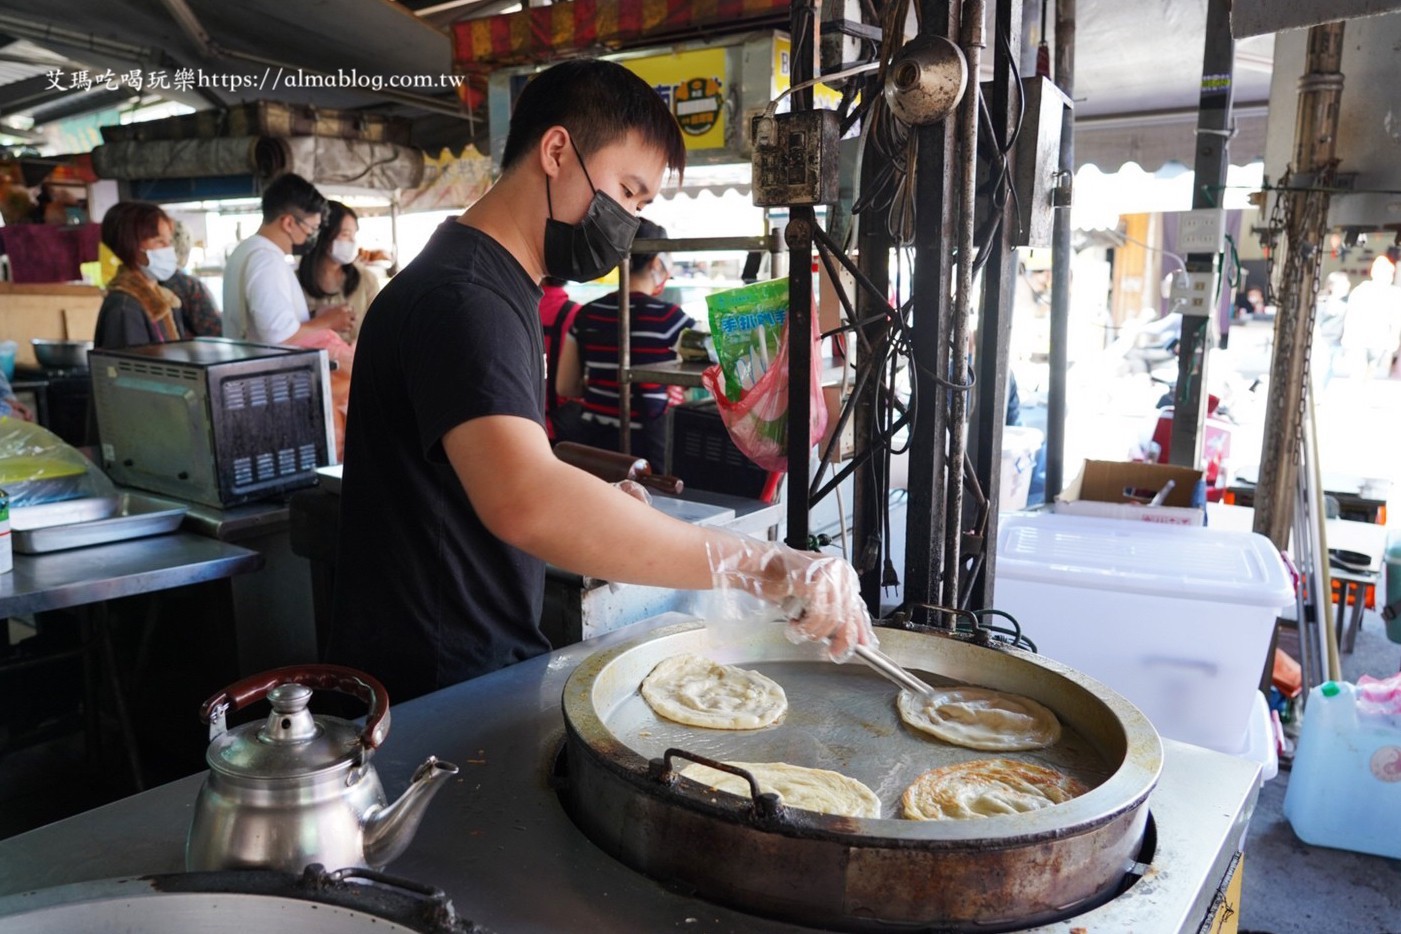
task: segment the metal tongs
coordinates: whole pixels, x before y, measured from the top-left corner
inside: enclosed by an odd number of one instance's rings
[[[935,689],[900,665],[887,655],[875,647],[859,644],[854,647],[854,654],[874,670],[901,688],[928,698],[935,697]]]
[[[875,671],[901,688],[931,699],[935,696],[935,690],[925,682],[911,673],[890,657],[875,647],[857,643],[853,649],[854,654]],[[790,597],[783,601],[782,606],[786,617],[790,620],[800,618],[804,608],[802,602],[798,598]]]

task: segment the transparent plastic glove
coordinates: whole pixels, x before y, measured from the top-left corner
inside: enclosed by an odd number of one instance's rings
[[[825,644],[829,658],[839,663],[849,659],[857,644],[876,645],[876,639],[860,591],[858,576],[851,565],[839,557],[798,551],[778,543],[760,541],[729,535],[708,544],[713,587],[738,589],[780,606],[790,619],[786,635],[794,642],[817,641]]]
[[[611,484],[616,488],[647,505],[652,505],[653,500],[648,490],[640,484],[632,480],[626,479]]]

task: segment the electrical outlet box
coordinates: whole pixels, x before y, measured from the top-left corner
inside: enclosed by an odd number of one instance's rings
[[[1060,172],[1059,155],[1061,133],[1065,111],[1074,107],[1071,101],[1046,77],[1023,78],[1022,89],[1024,112],[1012,157],[1016,199],[1017,218],[1011,241],[1013,246],[1050,247]]]
[[[1217,254],[1224,250],[1225,214],[1224,209],[1212,208],[1205,208],[1178,213],[1178,237],[1177,248],[1179,252],[1186,254],[1198,253]]]
[[[1180,272],[1174,275],[1169,294],[1173,310],[1184,315],[1209,316],[1214,312],[1217,304],[1216,274],[1212,272]]]
[[[752,120],[752,195],[754,205],[764,207],[773,206],[835,204],[839,198],[839,161],[840,117],[835,111],[812,110],[770,116],[758,115]]]

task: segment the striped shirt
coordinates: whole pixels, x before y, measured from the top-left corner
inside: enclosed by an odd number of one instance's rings
[[[618,292],[582,306],[570,330],[580,349],[586,380],[584,398],[585,420],[617,427],[620,419],[618,377]],[[633,367],[676,360],[675,346],[682,330],[696,324],[680,307],[634,291],[630,296],[631,324],[631,359]],[[633,382],[632,387],[632,428],[642,428],[644,421],[652,421],[664,415],[669,402],[668,388],[660,384]]]

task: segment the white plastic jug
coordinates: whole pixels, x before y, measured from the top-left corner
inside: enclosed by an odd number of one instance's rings
[[[1356,686],[1350,683],[1329,681],[1312,689],[1284,801],[1284,813],[1298,836],[1307,843],[1401,859],[1401,714],[1359,712]]]

